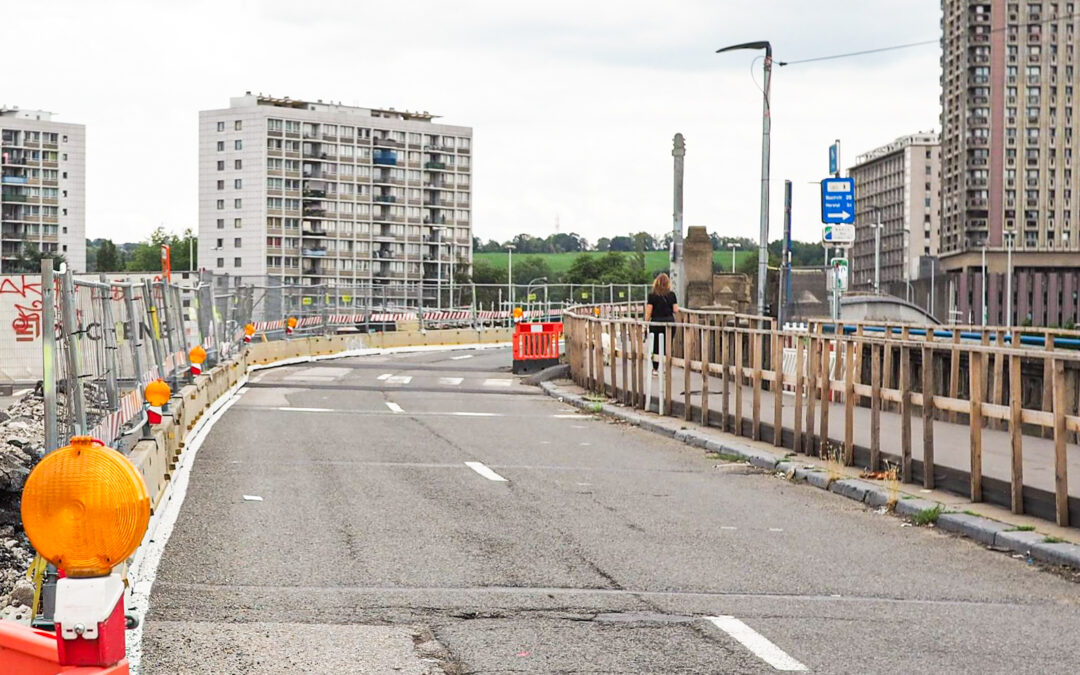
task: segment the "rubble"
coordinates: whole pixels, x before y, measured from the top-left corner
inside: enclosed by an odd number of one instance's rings
[[[6,411],[0,412],[0,608],[25,599],[25,573],[34,558],[33,549],[22,531],[20,512],[20,494],[31,469],[44,454],[44,406],[42,397],[34,392],[13,403]]]

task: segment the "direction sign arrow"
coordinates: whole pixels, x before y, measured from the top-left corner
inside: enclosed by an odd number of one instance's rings
[[[827,178],[821,181],[821,204],[822,222],[829,224],[849,224],[854,222],[855,206],[855,189],[854,178]]]

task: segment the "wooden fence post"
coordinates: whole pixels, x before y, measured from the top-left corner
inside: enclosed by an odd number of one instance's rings
[[[759,321],[758,326],[751,329],[752,387],[752,440],[761,441],[760,428],[760,414],[761,392],[763,384],[762,373],[762,365],[764,346],[764,335],[760,331],[763,322]]]
[[[784,397],[783,340],[783,334],[775,327],[771,334],[772,345],[774,380],[773,388],[774,410],[774,418],[773,422],[774,432],[773,447],[783,447],[783,401]]]
[[[970,409],[969,418],[970,440],[970,499],[974,502],[982,501],[982,414],[983,382],[983,355],[969,352],[968,356],[969,368],[969,395]]]
[[[612,399],[619,400],[619,394],[617,386],[617,355],[616,326],[615,319],[611,319],[609,325],[610,372],[611,392]],[[625,380],[623,384],[625,388]]]
[[[933,353],[931,346],[925,345],[922,348],[922,386],[923,408],[922,412],[923,428],[923,466],[924,470],[923,483],[924,488],[930,489],[934,488],[934,439],[933,428],[934,402],[933,369],[932,365]]]
[[[912,435],[911,424],[912,412],[911,381],[912,377],[911,368],[910,348],[905,342],[900,348],[899,379],[901,423],[901,460],[902,478],[905,483],[913,483],[912,462]]]
[[[742,434],[742,409],[743,405],[742,386],[743,335],[738,332],[738,320],[736,319],[733,331],[734,345],[734,367],[733,388],[735,396],[734,405],[734,424],[735,434],[741,436]]]
[[[683,338],[682,342],[684,366],[684,390],[683,394],[684,406],[684,420],[688,421],[692,420],[691,399],[691,383],[693,348],[693,337],[695,332],[692,326],[692,316],[687,316],[685,320],[686,324],[682,327]]]
[[[1009,384],[1010,388],[1009,401],[1010,408],[1009,429],[1012,453],[1011,462],[1011,508],[1013,513],[1020,514],[1024,512],[1023,497],[1023,451],[1022,428],[1022,391],[1021,358],[1019,354],[1015,353],[1009,357]]]
[[[815,411],[815,402],[818,395],[818,376],[820,369],[819,363],[820,355],[820,338],[811,333],[806,346],[807,357],[806,392],[805,428],[803,430],[803,438],[802,453],[809,455],[814,454],[814,433],[816,416]]]
[[[871,423],[870,434],[871,438],[870,449],[870,471],[875,472],[880,469],[880,436],[881,398],[881,348],[889,348],[885,345],[879,346],[871,344]]]
[[[619,323],[619,335],[621,347],[621,365],[623,389],[621,401],[625,405],[629,404],[630,400],[631,384],[628,376],[629,372],[629,357],[627,351],[628,347],[627,332],[627,325],[624,323]]]
[[[819,456],[824,457],[828,456],[827,446],[829,442],[829,410],[831,406],[831,383],[832,375],[830,365],[830,340],[823,337],[821,341],[821,356],[820,360],[821,380],[821,405],[819,439]]]
[[[1055,454],[1055,503],[1056,521],[1059,526],[1065,527],[1069,526],[1067,460],[1066,449],[1066,422],[1065,418],[1068,407],[1065,397],[1064,361],[1052,358],[1053,412],[1054,423],[1053,427]],[[1053,340],[1049,334],[1046,339]]]
[[[671,407],[672,399],[671,385],[672,383],[672,372],[675,330],[672,325],[665,326],[664,341],[664,385],[663,389],[664,403],[663,409],[665,415],[673,416]]]
[[[705,426],[709,425],[709,404],[710,374],[710,356],[713,342],[711,328],[704,324],[701,328],[700,338],[701,342],[700,346],[701,362],[702,385],[701,396],[701,424]]]
[[[729,334],[727,323],[727,316],[722,317],[720,330],[721,346],[720,357],[722,381],[721,426],[722,431],[728,432],[730,424],[729,418],[730,402],[730,376],[728,368],[729,355],[731,348],[731,338]]]
[[[858,361],[855,353],[862,350],[854,337],[850,342],[845,342],[845,365],[844,369],[845,385],[844,402],[845,406],[844,455],[844,466],[851,466],[854,462],[854,412],[855,398],[853,390],[855,365]]]

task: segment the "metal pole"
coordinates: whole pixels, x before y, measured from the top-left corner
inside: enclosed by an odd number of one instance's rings
[[[982,249],[982,269],[981,274],[982,296],[981,300],[982,304],[982,319],[981,324],[984,328],[987,326],[988,316],[987,299],[988,297],[986,285],[987,280],[986,275],[986,246],[984,242]]]
[[[736,270],[736,254],[737,244],[728,244],[731,249],[732,256],[731,269],[732,273],[734,274]]]
[[[669,254],[671,277],[671,285],[678,298],[685,302],[685,266],[683,256],[683,225],[684,165],[685,147],[684,138],[681,133],[676,133],[673,140],[674,173],[673,220],[672,242]]]
[[[172,303],[175,307],[174,312],[177,318],[177,326],[179,333],[179,341],[184,357],[188,364],[190,374],[191,365],[189,345],[187,339],[183,316],[183,310],[179,288],[176,286],[166,284],[165,291],[167,294],[170,290],[173,294]]]
[[[55,305],[56,297],[53,273],[53,259],[44,257],[41,261],[42,284],[41,282],[43,331],[43,387],[44,411],[45,451],[50,452],[58,448],[57,416],[56,357],[56,326]]]
[[[72,272],[69,268],[62,277],[62,287],[61,306],[63,329],[63,335],[66,345],[67,384],[70,398],[72,402],[74,417],[74,429],[75,435],[83,435],[87,432],[83,395],[83,388],[78,366],[81,360],[79,356],[79,342],[75,335],[77,331],[74,308],[75,298],[74,282]]]
[[[931,282],[929,306],[929,313],[934,317],[935,293],[936,262],[936,258],[931,260]]]
[[[881,231],[882,225],[879,218],[877,223],[874,225],[875,237],[875,253],[874,257],[875,263],[874,288],[875,294],[880,294],[880,249]]]
[[[117,360],[116,353],[118,348],[109,291],[100,289],[101,297],[102,319],[103,323],[102,332],[106,369],[106,391],[108,404],[110,412],[115,412],[118,408]],[[101,283],[107,284],[106,275],[102,272],[98,277]],[[109,443],[114,439],[108,439]]]
[[[514,302],[513,284],[512,277],[512,253],[515,247],[511,245],[507,247],[508,255],[508,300],[512,312],[512,306]]]
[[[771,114],[770,109],[770,91],[772,64],[772,51],[770,43],[765,43],[763,102],[761,181],[761,200],[758,283],[757,296],[757,312],[759,316],[765,316],[765,286],[767,279],[768,256],[769,204],[770,148]]]
[[[1006,308],[1006,327],[1011,329],[1012,325],[1012,265],[1013,233],[1007,231],[1006,235],[1007,249]]]
[[[157,315],[156,303],[153,296],[153,286],[151,280],[147,279],[144,282],[144,307],[151,330],[151,344],[157,370],[157,377],[161,378],[165,378],[162,348],[162,342],[163,330]]]
[[[779,285],[778,319],[778,325],[782,328],[785,321],[789,319],[786,304],[790,302],[791,249],[792,229],[792,184],[791,180],[785,180],[785,209],[784,232],[782,255],[782,277]]]

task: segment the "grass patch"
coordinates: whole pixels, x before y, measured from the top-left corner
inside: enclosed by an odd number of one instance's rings
[[[978,517],[981,517],[981,515],[971,510],[964,510],[963,513],[967,515]]]
[[[569,252],[571,253],[517,254],[513,258],[520,260],[525,257],[536,257],[546,262],[554,276],[552,282],[561,277],[569,270],[577,256],[590,256],[597,257],[606,255],[606,252]],[[650,275],[670,269],[669,251],[645,251],[645,266]],[[474,261],[484,261],[499,270],[506,270],[508,257],[505,251],[499,252],[474,252]],[[719,263],[725,272],[729,272],[731,268],[731,250],[727,249],[722,251],[714,251],[713,259],[715,263]],[[757,260],[757,251],[736,251],[737,266],[748,260]],[[604,285],[602,298],[608,298],[608,288]],[[601,287],[598,283],[596,294],[600,295]],[[632,253],[622,253],[628,257]],[[590,286],[586,292],[592,291]]]
[[[830,483],[843,479],[845,475],[841,448],[839,446],[826,442],[823,447],[823,456],[826,461],[826,470]]]
[[[603,404],[600,402],[591,402],[588,407],[588,410],[593,413],[601,413],[603,409]]]
[[[745,461],[742,457],[735,455],[719,452],[709,452],[705,453],[705,458],[712,460],[723,460],[723,461],[735,463]]]
[[[1041,542],[1049,544],[1062,543],[1068,543],[1063,539],[1052,536],[1046,536]]]
[[[1030,525],[1023,525],[1007,529],[1006,531],[1034,531],[1036,528]]]
[[[924,509],[917,513],[913,518],[913,520],[916,525],[923,526],[936,522],[943,510],[941,505],[936,505],[933,507]]]
[[[911,495],[904,495],[900,498],[904,500],[909,500],[915,498]]]

